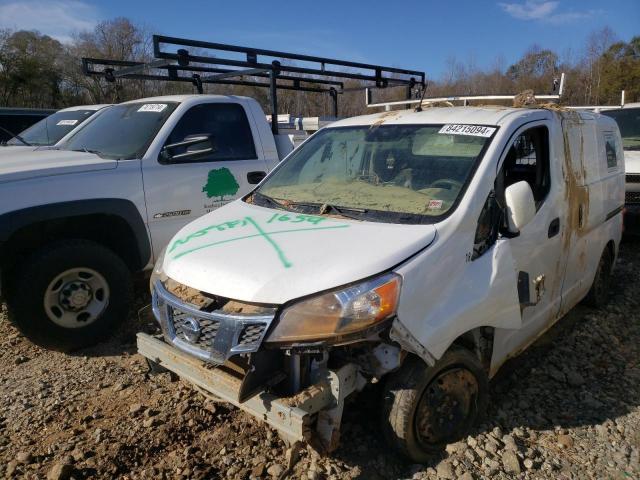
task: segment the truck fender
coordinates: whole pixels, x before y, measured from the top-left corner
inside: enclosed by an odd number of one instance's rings
[[[78,200],[40,205],[12,211],[0,215],[0,243],[7,241],[18,230],[31,224],[53,220],[97,214],[117,216],[125,220],[130,227],[136,239],[136,245],[140,261],[139,269],[143,268],[149,262],[151,255],[151,244],[145,223],[141,214],[135,204],[129,200],[117,198],[102,198],[96,199]]]

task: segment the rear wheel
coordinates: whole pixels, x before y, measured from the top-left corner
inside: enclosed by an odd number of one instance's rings
[[[383,429],[388,442],[401,453],[415,462],[421,463],[427,461],[431,455],[442,451],[448,443],[454,442],[466,436],[484,411],[488,398],[488,378],[477,358],[465,349],[452,349],[443,356],[434,367],[429,367],[423,362],[416,358],[409,359],[402,368],[388,379],[385,386],[382,416]]]
[[[609,287],[613,265],[613,257],[609,248],[605,248],[598,265],[593,283],[584,301],[588,305],[592,307],[597,308],[604,306],[607,302],[609,295]]]
[[[35,343],[44,347],[63,350],[72,350],[96,343],[111,333],[119,322],[127,316],[132,297],[132,287],[130,273],[122,260],[110,250],[94,242],[83,240],[70,240],[49,245],[34,253],[22,264],[17,267],[8,298],[9,316],[22,333]]]

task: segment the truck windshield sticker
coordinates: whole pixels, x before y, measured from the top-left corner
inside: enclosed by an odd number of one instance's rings
[[[489,137],[495,132],[496,128],[477,125],[449,124],[446,124],[440,129],[438,133],[442,134],[457,135],[461,135],[481,137]]]
[[[232,173],[228,168],[212,169],[208,173],[207,183],[203,186],[202,190],[207,196],[207,198],[218,197],[222,200],[224,196],[233,196],[239,191],[239,185]]]
[[[322,217],[318,217],[310,215],[297,215],[275,214],[262,225],[252,217],[248,216],[241,219],[228,221],[218,224],[209,226],[190,234],[183,238],[175,240],[168,251],[168,253],[173,252],[176,248],[185,244],[196,238],[206,235],[213,231],[221,232],[232,229],[247,227],[252,227],[252,230],[258,232],[245,235],[225,239],[192,248],[175,254],[172,258],[176,259],[193,252],[203,249],[240,240],[259,237],[263,237],[275,251],[280,261],[285,268],[290,268],[293,264],[286,256],[279,244],[271,236],[286,233],[344,228],[350,227],[348,224],[344,224],[321,226],[314,226],[327,219]],[[301,228],[271,231],[265,231],[266,225],[277,221],[282,222],[297,223]],[[305,229],[301,225],[309,225]]]
[[[144,104],[136,111],[141,112],[148,112],[159,113],[163,111],[167,106],[167,104]]]
[[[55,125],[62,126],[67,125],[72,126],[76,124],[77,124],[78,120],[72,119],[69,119],[65,120],[61,120]]]

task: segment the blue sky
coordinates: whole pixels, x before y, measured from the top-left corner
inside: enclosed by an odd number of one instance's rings
[[[354,1],[343,0],[301,1],[289,3],[263,0],[246,0],[230,2],[196,0],[175,2],[135,0],[0,0],[0,28],[35,29],[67,42],[75,32],[93,27],[98,21],[124,15],[154,33],[302,53],[423,70],[432,78],[439,78],[446,69],[447,58],[455,57],[463,63],[472,62],[481,67],[488,67],[500,56],[506,66],[519,58],[528,47],[535,43],[555,50],[561,55],[579,56],[589,32],[610,26],[622,41],[640,34],[640,0],[552,0],[467,0],[430,2]]]

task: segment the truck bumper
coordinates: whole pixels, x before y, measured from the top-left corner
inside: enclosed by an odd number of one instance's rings
[[[347,364],[336,370],[326,370],[326,377],[292,397],[281,398],[263,391],[243,402],[238,401],[239,393],[242,380],[220,368],[213,368],[208,364],[148,334],[137,333],[137,351],[149,360],[174,373],[183,379],[199,388],[204,394],[233,405],[275,428],[286,440],[293,443],[302,441],[308,443],[316,449],[327,452],[336,449],[339,441],[339,431],[344,403],[346,396],[363,387],[366,381],[358,372],[357,365]]]
[[[630,235],[640,235],[640,203],[635,203],[633,204],[625,204],[624,211],[624,233]]]

